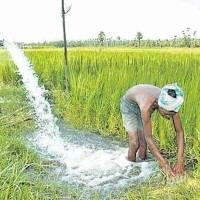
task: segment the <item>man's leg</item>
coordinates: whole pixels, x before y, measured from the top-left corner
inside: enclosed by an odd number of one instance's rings
[[[145,160],[146,156],[147,148],[147,143],[146,143],[144,131],[138,131],[139,142],[138,157],[143,160]]]
[[[129,140],[129,145],[128,156],[128,160],[131,161],[135,162],[136,160],[136,153],[139,147],[139,143],[138,132],[128,132]]]
[[[139,108],[137,104],[133,102],[132,103],[126,99],[125,95],[121,100],[120,108],[122,116],[123,121],[123,125],[128,134],[129,140],[128,161],[136,161],[136,153],[139,147],[138,129],[138,112]]]

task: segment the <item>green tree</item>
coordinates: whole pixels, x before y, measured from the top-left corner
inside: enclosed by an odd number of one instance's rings
[[[174,45],[177,49],[177,36],[175,34],[174,38],[173,42],[174,40]]]
[[[136,38],[138,42],[138,47],[140,47],[141,41],[142,38],[143,40],[143,36],[141,32],[137,32],[136,37]]]
[[[120,41],[121,39],[120,35],[119,37],[118,35],[117,40]]]
[[[190,48],[191,46],[192,40],[190,32],[190,28],[187,28],[187,31],[182,31],[184,43],[185,46]],[[196,31],[195,33],[194,31],[195,34],[192,35],[195,37]]]
[[[102,47],[103,45],[104,47],[104,44],[106,37],[105,33],[103,31],[100,31],[99,35],[98,33],[98,39]]]
[[[193,47],[196,47],[196,31],[194,31],[193,34]]]

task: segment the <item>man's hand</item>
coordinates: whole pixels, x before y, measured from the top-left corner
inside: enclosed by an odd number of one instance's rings
[[[173,172],[176,176],[180,177],[184,176],[185,171],[184,166],[184,164],[182,163],[177,162],[173,168]]]
[[[173,180],[175,176],[174,172],[173,171],[169,165],[167,164],[163,167],[162,168],[163,171],[166,175],[168,180]]]

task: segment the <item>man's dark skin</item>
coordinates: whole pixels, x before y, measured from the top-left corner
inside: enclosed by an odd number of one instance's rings
[[[136,160],[136,153],[138,150],[138,155],[140,159],[146,159],[146,153],[147,145],[152,153],[158,161],[162,168],[162,169],[166,174],[169,179],[175,176],[183,176],[185,171],[184,168],[184,132],[181,123],[180,117],[178,113],[172,111],[168,111],[161,108],[158,104],[158,99],[161,89],[155,86],[143,84],[140,84],[129,89],[126,94],[126,98],[130,101],[136,102],[140,109],[143,123],[144,131],[128,132],[129,138],[129,145],[128,158],[131,162]],[[159,112],[164,118],[173,120],[173,122],[176,134],[176,141],[178,150],[177,157],[177,161],[174,167],[171,168],[160,153],[153,139],[152,135],[151,114],[156,110],[160,111]]]

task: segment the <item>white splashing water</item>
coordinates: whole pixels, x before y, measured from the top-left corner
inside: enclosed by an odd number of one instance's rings
[[[132,185],[145,180],[156,171],[154,167],[155,163],[154,161],[148,162],[142,162],[134,163],[130,162],[126,159],[127,153],[127,148],[117,146],[115,150],[109,149],[99,149],[91,148],[86,145],[75,144],[62,138],[59,128],[56,124],[56,120],[51,111],[50,105],[44,96],[45,89],[38,84],[38,78],[34,71],[30,62],[24,54],[15,44],[5,41],[4,40],[4,45],[10,53],[14,63],[17,65],[19,74],[22,76],[22,80],[31,104],[35,110],[35,119],[38,126],[38,130],[36,136],[34,136],[34,145],[42,151],[53,156],[58,161],[66,167],[66,173],[62,176],[61,181],[78,185],[85,185],[88,187],[101,189],[105,190],[106,189],[120,188]]]

